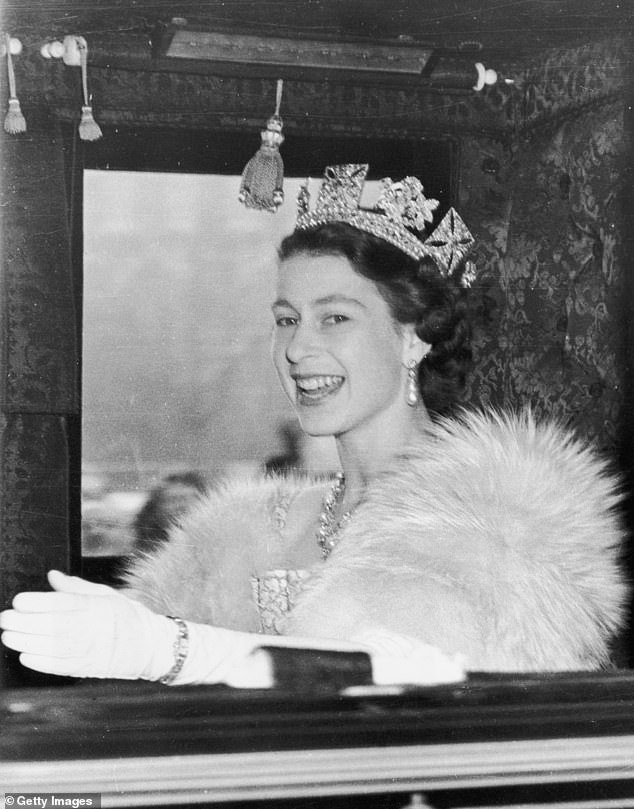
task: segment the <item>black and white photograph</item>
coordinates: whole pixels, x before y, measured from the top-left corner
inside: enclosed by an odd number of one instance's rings
[[[634,806],[634,2],[628,0],[5,0],[0,10],[0,707],[0,807],[10,809],[195,809],[624,809]]]

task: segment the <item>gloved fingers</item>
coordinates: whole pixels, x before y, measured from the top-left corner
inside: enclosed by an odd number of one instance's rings
[[[19,657],[20,662],[25,666],[33,670],[41,672],[54,674],[63,676],[76,669],[77,665],[76,661],[46,657],[36,655],[28,653],[22,653]]]
[[[6,630],[2,635],[2,642],[11,649],[30,654],[48,656],[56,658],[63,658],[80,657],[89,655],[92,645],[92,638],[80,630],[71,634],[64,632],[57,628],[53,628],[52,634],[35,634],[12,630]]]
[[[108,658],[110,647],[117,642],[119,633],[129,634],[129,625],[134,622],[135,615],[127,611],[117,620],[117,610],[123,598],[116,595],[111,597],[72,595],[61,593],[36,594],[45,604],[66,605],[69,599],[74,608],[79,603],[82,608],[67,610],[50,608],[45,612],[23,612],[19,610],[7,610],[2,617],[2,628],[8,631],[4,642],[12,648],[22,652],[57,657],[91,657],[96,660],[104,656]],[[142,638],[137,638],[137,644],[141,646]],[[32,606],[29,600],[27,606]]]
[[[91,668],[90,664],[81,659],[73,658],[59,658],[35,655],[27,653],[22,653],[19,658],[20,662],[25,666],[36,671],[63,676],[86,677],[99,677],[103,678],[107,675],[94,672]],[[124,679],[131,679],[124,675],[120,675]]]
[[[97,584],[76,576],[69,576],[57,570],[51,570],[47,575],[49,583],[55,591],[70,594],[99,595],[103,596],[116,594],[116,590],[104,584]]]
[[[24,592],[15,596],[12,605],[14,610],[21,613],[54,613],[87,610],[90,602],[96,596],[81,595],[59,592]]]
[[[157,614],[113,589],[58,574],[51,574],[51,583],[67,590],[44,593],[22,593],[14,599],[14,609],[0,614],[0,627],[6,630],[2,639],[5,645],[21,653],[27,666],[54,674],[79,676],[158,679],[173,666],[176,631],[173,621]]]
[[[88,598],[100,597],[117,595],[117,591],[105,585],[91,583],[78,577],[71,577],[56,571],[51,571],[48,575],[49,581],[55,592],[24,592],[15,596],[12,605],[14,609],[23,612],[41,612],[85,610],[89,603]]]
[[[14,631],[5,631],[2,635],[2,641],[4,645],[16,651],[37,655],[58,656],[64,657],[63,651],[60,647],[59,655],[56,652],[56,639],[41,635],[32,635]]]
[[[4,611],[0,612],[0,629],[6,629],[13,628],[7,625],[7,621],[11,620],[10,616],[13,614],[14,610],[9,609]]]
[[[22,651],[22,643],[23,637],[21,633],[7,630],[8,631],[3,631],[0,637],[2,644],[16,651]]]
[[[34,635],[59,635],[67,633],[67,613],[38,613],[22,612],[15,610],[8,610],[0,614],[0,627],[5,630]]]

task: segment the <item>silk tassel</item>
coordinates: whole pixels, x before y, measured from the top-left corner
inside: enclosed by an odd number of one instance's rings
[[[282,132],[283,123],[279,113],[282,95],[283,81],[277,80],[276,105],[274,114],[268,119],[265,130],[260,132],[262,143],[259,149],[246,165],[243,172],[238,198],[246,207],[275,213],[277,209],[282,203],[284,198],[283,187],[283,162],[279,149],[284,140]]]
[[[81,117],[78,129],[80,138],[85,141],[95,141],[102,137],[102,131],[94,118],[89,96],[87,82],[87,42],[82,38],[78,38],[77,45],[79,50],[80,58],[83,98],[84,102],[82,108]]]
[[[21,110],[20,103],[16,94],[16,84],[11,51],[11,38],[7,33],[5,37],[7,57],[9,92],[8,110],[4,120],[4,130],[9,134],[18,134],[26,131],[26,120]]]

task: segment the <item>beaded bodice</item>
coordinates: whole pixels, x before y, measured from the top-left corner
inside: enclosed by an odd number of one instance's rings
[[[252,576],[250,580],[253,597],[259,613],[261,631],[266,634],[281,634],[284,618],[293,607],[309,575],[308,570],[278,568],[270,570],[259,576]],[[323,502],[316,539],[325,561],[339,541],[339,532],[351,517],[351,512],[347,512],[337,521],[335,514],[345,488],[345,479],[342,472],[335,477],[332,485]],[[288,495],[283,493],[278,495],[272,507],[272,517],[275,529],[280,535],[284,529],[291,501]]]
[[[309,574],[308,570],[275,569],[275,570],[266,571],[263,575],[250,577],[253,596],[258,610],[260,621],[260,631],[266,634],[281,634],[281,626],[286,616],[293,606]]]
[[[260,631],[265,634],[280,634],[283,621],[294,605],[303,585],[309,576],[309,570],[286,569],[280,568],[266,571],[258,576],[252,576],[250,580],[252,595],[258,611],[260,622]],[[272,510],[273,528],[279,535],[284,530],[291,500],[287,494],[281,493],[274,502]]]

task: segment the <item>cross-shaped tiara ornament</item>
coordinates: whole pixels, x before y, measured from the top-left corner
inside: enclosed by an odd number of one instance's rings
[[[383,179],[383,189],[373,209],[360,208],[360,202],[369,164],[346,164],[326,168],[315,207],[311,211],[308,179],[298,194],[298,216],[295,229],[303,230],[324,224],[342,222],[386,240],[413,258],[419,260],[427,255],[434,260],[443,276],[451,276],[460,265],[474,243],[474,238],[457,212],[451,208],[434,231],[423,241],[411,229],[422,233],[433,220],[433,213],[439,204],[437,200],[425,198],[423,187],[417,177],[409,176],[397,183],[388,178]],[[462,285],[470,285],[473,279],[473,271],[463,273],[461,281]]]

